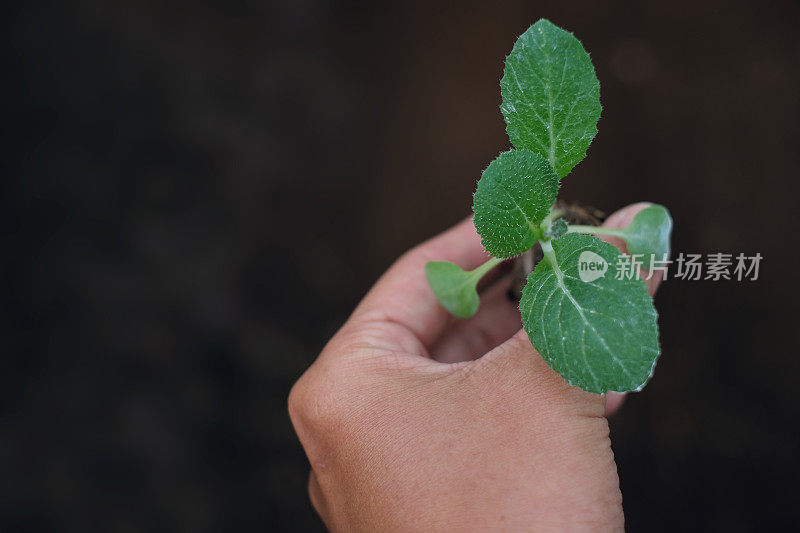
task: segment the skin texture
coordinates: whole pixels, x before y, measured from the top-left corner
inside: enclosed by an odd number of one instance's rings
[[[622,396],[609,394],[606,398],[571,387],[545,364],[522,330],[517,306],[506,297],[507,283],[499,282],[482,295],[479,313],[466,320],[455,320],[437,302],[426,281],[423,267],[428,260],[450,260],[469,270],[488,260],[470,219],[404,254],[379,280],[293,388],[289,398],[290,416],[311,464],[309,491],[312,503],[331,531],[622,531],[624,524],[621,494],[605,416],[621,405]],[[610,216],[605,225],[623,228],[645,204],[635,204]],[[661,279],[655,276],[647,283],[652,295]],[[621,240],[607,237],[607,241],[625,250]]]

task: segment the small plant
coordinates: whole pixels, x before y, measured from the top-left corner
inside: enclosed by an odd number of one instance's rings
[[[639,276],[636,263],[593,235],[612,235],[624,239],[633,258],[643,257],[642,268],[653,267],[652,261],[667,258],[672,221],[666,208],[654,204],[638,213],[628,227],[621,229],[568,225],[554,205],[561,180],[582,160],[597,131],[596,125],[600,116],[599,83],[590,58],[577,37],[542,18],[519,37],[506,61],[501,87],[503,113],[513,149],[499,155],[482,174],[473,198],[474,223],[486,251],[494,257],[473,271],[465,271],[451,262],[429,262],[426,266],[427,280],[442,305],[456,317],[469,317],[478,310],[479,298],[476,288],[480,279],[502,260],[522,254],[539,242],[544,256],[527,279],[519,305],[523,326],[531,341],[548,365],[573,385],[598,394],[640,390],[650,378],[660,352],[656,312],[643,280]]]

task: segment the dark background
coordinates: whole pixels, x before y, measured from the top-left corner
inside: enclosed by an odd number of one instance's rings
[[[587,159],[566,180],[561,197],[610,211],[643,198],[668,205],[675,219],[675,252],[760,252],[764,257],[758,282],[666,282],[658,295],[664,353],[648,389],[633,396],[611,423],[629,531],[744,531],[777,529],[796,512],[800,471],[796,264],[798,194],[800,9],[796,2],[679,1],[661,2],[422,2],[226,1],[74,0],[50,4],[20,3],[4,15],[4,73],[0,274],[4,281],[0,319],[0,530],[69,530],[312,531],[321,529],[305,494],[307,463],[285,412],[288,390],[373,281],[405,249],[467,215],[476,179],[492,158],[509,147],[498,106],[503,60],[520,33],[542,15],[576,33],[591,53],[602,85],[603,117]]]

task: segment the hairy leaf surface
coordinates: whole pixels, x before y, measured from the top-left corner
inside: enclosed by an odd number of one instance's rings
[[[506,258],[520,254],[532,247],[541,235],[540,224],[548,214],[557,194],[559,181],[546,159],[541,154],[522,149],[504,152],[497,157],[482,174],[473,198],[474,223],[486,250],[495,257]]]
[[[599,84],[590,58],[577,37],[542,18],[520,36],[506,60],[501,86],[502,102],[501,109],[507,125],[507,131],[513,145],[519,149],[524,148],[543,154],[560,177],[566,176],[574,166],[582,160],[597,131],[596,125],[601,113]]]
[[[613,246],[590,235],[568,234],[551,243],[559,266],[555,269],[545,257],[529,277],[520,302],[520,309],[523,325],[532,343],[550,367],[561,375],[571,384],[593,393],[639,391],[651,376],[660,351],[657,326],[657,314],[643,281],[639,279],[616,279],[617,269],[630,268],[630,261]],[[607,263],[607,269],[602,276],[589,282],[582,281],[579,271],[579,261],[584,261],[583,270],[587,271],[589,262]]]

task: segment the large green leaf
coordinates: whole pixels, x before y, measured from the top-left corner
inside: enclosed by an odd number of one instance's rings
[[[520,309],[523,325],[532,343],[550,367],[560,374],[571,384],[594,393],[640,390],[651,376],[660,351],[657,326],[657,314],[643,280],[622,275],[618,280],[617,272],[623,269],[622,274],[632,272],[629,258],[610,245],[588,235],[568,234],[557,240],[542,244],[546,254],[529,277],[520,302]],[[555,268],[548,257],[549,246],[557,261]]]
[[[563,177],[585,157],[587,149],[597,132],[596,125],[601,113],[598,81],[589,55],[575,36],[542,18],[519,37],[506,61],[504,75],[501,81],[502,104],[501,109],[506,121],[508,134],[515,148],[524,148],[541,153],[549,160],[559,177]]]
[[[495,159],[483,173],[473,198],[474,223],[486,250],[495,257],[506,258],[520,254],[532,247],[541,236],[540,224],[549,213],[557,194],[560,182],[543,155],[522,149],[504,152]]]

